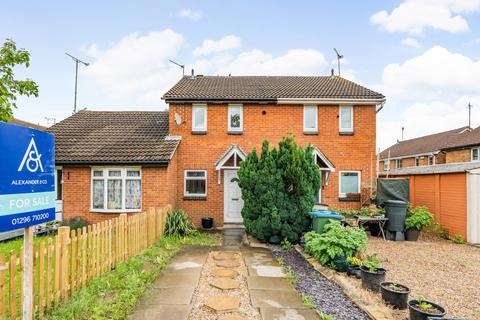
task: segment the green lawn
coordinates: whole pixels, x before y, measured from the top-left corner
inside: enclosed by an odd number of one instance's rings
[[[64,304],[45,316],[44,319],[73,320],[100,319],[124,319],[132,311],[140,297],[151,284],[171,258],[185,245],[218,245],[220,241],[219,234],[198,233],[198,234],[184,238],[172,236],[165,236],[140,255],[131,259],[127,262],[118,264],[116,268],[107,274],[93,280],[85,287],[76,293]]]
[[[8,261],[10,256],[10,251],[14,249],[17,253],[17,257],[19,256],[20,250],[20,249],[23,245],[24,241],[23,237],[19,237],[11,240],[7,240],[2,242],[0,242],[0,253],[5,255],[6,261]],[[54,237],[54,233],[50,235],[46,235],[36,236],[34,238],[34,242],[37,246],[41,239],[42,240],[46,240],[50,237]]]

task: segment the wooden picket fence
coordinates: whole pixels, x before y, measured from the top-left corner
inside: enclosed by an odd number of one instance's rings
[[[146,212],[131,215],[123,214],[116,218],[71,231],[69,227],[60,227],[56,236],[41,241],[34,247],[34,312],[41,315],[62,303],[71,295],[82,288],[92,279],[108,272],[114,268],[117,264],[137,255],[162,237],[164,231],[165,219],[171,207],[167,206],[163,208],[151,208]],[[16,319],[21,313],[22,303],[23,247],[18,255],[13,249],[7,260],[4,255],[0,253],[0,318]]]

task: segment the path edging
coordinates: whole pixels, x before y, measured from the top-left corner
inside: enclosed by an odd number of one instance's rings
[[[383,314],[377,307],[373,306],[364,300],[361,296],[357,289],[349,283],[342,277],[337,274],[337,272],[323,266],[314,258],[305,253],[299,245],[295,245],[295,250],[302,255],[305,260],[318,272],[323,276],[329,280],[334,282],[341,287],[345,295],[350,299],[363,311],[374,320],[388,320]]]

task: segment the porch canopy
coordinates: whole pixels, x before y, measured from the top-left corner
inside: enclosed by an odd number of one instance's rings
[[[216,163],[215,166],[217,173],[218,184],[222,183],[221,182],[221,170],[236,170],[240,168],[240,162],[244,160],[247,154],[236,144],[232,144],[220,158]]]

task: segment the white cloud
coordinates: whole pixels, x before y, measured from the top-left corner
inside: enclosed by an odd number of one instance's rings
[[[276,57],[259,49],[255,49],[238,54],[237,56],[227,54],[218,56],[210,60],[202,59],[195,63],[197,69],[208,74],[233,75],[319,75],[324,71],[325,61],[323,54],[318,51],[311,49],[290,49],[285,54]]]
[[[434,46],[420,55],[404,62],[400,64],[390,64],[385,67],[383,73],[383,85],[385,92],[397,98],[406,97],[410,98],[416,96],[425,98],[436,99],[440,97],[446,97],[457,96],[464,94],[480,93],[480,60],[473,60],[468,57],[458,53],[453,53],[440,46]]]
[[[220,52],[229,50],[239,48],[241,44],[241,39],[234,35],[228,35],[216,41],[208,39],[203,41],[202,45],[194,50],[194,55],[198,56],[207,55]]]
[[[193,21],[197,21],[201,19],[203,17],[203,13],[202,12],[198,10],[188,9],[183,9],[178,12],[178,16],[182,17],[183,18],[189,19]]]
[[[406,38],[402,39],[402,44],[406,46],[417,48],[421,47],[420,46],[420,44],[417,39],[413,38]]]
[[[469,31],[469,27],[468,23],[460,13],[475,11],[480,10],[480,0],[406,0],[389,13],[384,10],[377,12],[370,17],[370,22],[377,25],[388,32],[404,32],[412,34],[421,34],[427,28],[432,28],[453,33]]]
[[[121,39],[110,47],[103,50],[92,44],[87,51],[88,55],[94,59],[90,66],[82,69],[82,74],[93,78],[108,94],[110,98],[117,100],[128,99],[135,97],[137,103],[153,103],[157,105],[161,103],[161,96],[179,77],[179,71],[177,67],[168,62],[168,58],[175,57],[183,42],[183,36],[169,29],[162,31],[154,31],[142,36],[136,33],[131,34]]]

